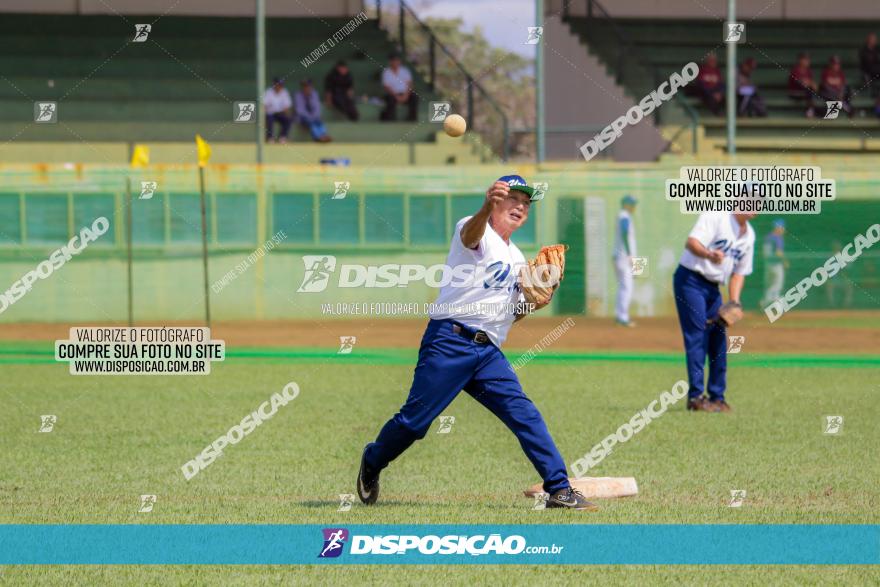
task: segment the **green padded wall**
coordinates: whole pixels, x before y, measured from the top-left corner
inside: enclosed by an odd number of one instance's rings
[[[319,316],[321,300],[432,302],[437,292],[424,284],[370,290],[330,286],[321,296],[296,293],[304,274],[303,255],[333,255],[339,264],[443,263],[455,220],[477,211],[492,180],[511,171],[550,185],[545,199],[532,207],[529,222],[513,238],[529,258],[540,245],[562,242],[570,245],[565,284],[550,311],[610,316],[615,288],[610,243],[593,240],[594,251],[585,250],[585,198],[601,203],[589,226],[604,226],[609,242],[621,196],[632,193],[640,202],[634,219],[640,255],[649,257],[649,274],[636,281],[634,315],[672,315],[671,276],[695,216],[685,216],[662,197],[665,179],[679,175],[678,164],[630,165],[605,163],[591,166],[589,173],[575,167],[490,166],[449,169],[404,167],[347,169],[229,166],[209,167],[206,171],[210,284],[228,273],[280,230],[285,234],[281,243],[212,297],[215,320]],[[48,280],[39,280],[30,292],[1,314],[0,321],[121,321],[126,319],[126,178],[136,187],[132,200],[135,317],[139,320],[198,320],[201,316],[201,223],[197,169],[183,166],[157,166],[141,170],[107,166],[59,166],[0,169],[0,180],[18,187],[0,192],[0,289],[4,291],[100,214],[110,219],[110,230]],[[823,176],[838,179],[838,201],[825,203],[821,215],[788,216],[786,244],[791,265],[785,277],[789,288],[832,255],[835,243],[846,244],[880,219],[880,170],[873,166],[860,167],[841,159],[823,166]],[[836,279],[810,292],[800,309],[877,308],[880,298],[880,250],[868,250]],[[755,311],[765,288],[764,263],[760,249],[774,217],[761,215],[753,222],[759,241],[754,273],[747,281],[743,302]],[[140,181],[156,181],[160,188],[151,199],[138,199]],[[349,181],[352,187],[343,199],[332,199],[335,181]],[[588,257],[605,261],[586,284]]]

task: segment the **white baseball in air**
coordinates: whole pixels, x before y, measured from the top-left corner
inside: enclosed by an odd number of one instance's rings
[[[467,128],[467,124],[464,118],[457,114],[451,114],[446,117],[444,121],[444,130],[449,137],[458,137],[463,135]]]

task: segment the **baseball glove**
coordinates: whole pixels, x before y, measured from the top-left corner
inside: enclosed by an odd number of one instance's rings
[[[729,301],[731,302],[724,303],[719,309],[717,318],[713,321],[729,327],[740,320],[744,317],[744,315],[741,303]]]
[[[558,244],[541,248],[535,259],[531,260],[520,272],[520,286],[527,302],[540,306],[544,306],[549,302],[564,276],[565,262],[565,253],[568,249],[567,245]]]

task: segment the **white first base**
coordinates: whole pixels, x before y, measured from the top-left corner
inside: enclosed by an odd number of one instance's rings
[[[586,498],[610,498],[634,496],[638,494],[638,486],[634,477],[584,477],[580,478],[569,478],[572,487],[582,493]],[[523,493],[529,498],[544,492],[542,484],[535,484]]]

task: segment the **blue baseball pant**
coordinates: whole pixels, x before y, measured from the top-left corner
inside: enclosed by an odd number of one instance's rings
[[[722,302],[722,295],[717,283],[708,280],[700,274],[680,265],[674,275],[673,283],[676,304],[686,352],[689,383],[689,398],[696,398],[702,396],[704,389],[704,367],[708,355],[709,362],[708,395],[711,400],[723,400],[726,387],[727,355],[727,338],[725,326],[720,323],[706,324],[707,320],[716,317]]]
[[[539,411],[523,391],[514,370],[500,349],[491,343],[479,344],[453,331],[454,322],[450,320],[430,320],[422,339],[412,385],[407,400],[398,413],[385,424],[375,441],[367,446],[365,453],[366,465],[375,470],[381,470],[401,454],[418,439],[424,438],[431,424],[463,389],[503,421],[518,439],[523,450],[544,481],[544,490],[551,494],[569,486],[565,465]],[[459,325],[463,329],[474,332],[466,326]]]

